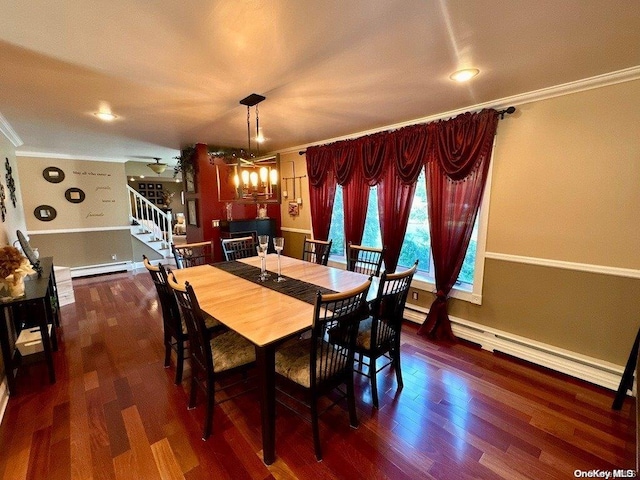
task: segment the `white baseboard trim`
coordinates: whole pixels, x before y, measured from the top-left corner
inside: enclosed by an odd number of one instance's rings
[[[616,391],[625,368],[617,365],[523,337],[462,319],[450,315],[453,333],[459,338],[478,344],[482,349],[504,353],[588,382]],[[407,304],[404,313],[404,319],[420,324],[424,322],[428,309],[421,307]]]
[[[132,271],[132,261],[126,261],[124,262],[120,262],[105,264],[94,265],[79,267],[74,267],[70,268],[71,278],[75,278],[94,275],[124,271]]]
[[[5,376],[0,383],[0,423],[1,425],[8,403],[9,396],[7,380]]]

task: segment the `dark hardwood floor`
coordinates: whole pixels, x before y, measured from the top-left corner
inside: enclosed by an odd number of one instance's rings
[[[164,369],[159,305],[147,271],[74,280],[76,303],[63,307],[60,349],[55,355],[58,383],[49,386],[44,363],[26,367],[18,376],[19,394],[11,397],[0,430],[0,479],[154,479],[158,478],[213,479],[321,478],[460,479],[573,479],[575,470],[635,469],[635,407],[629,398],[619,413],[610,409],[614,393],[465,345],[436,344],[416,335],[416,326],[406,325],[403,334],[402,359],[405,388],[396,394],[395,375],[387,369],[379,375],[380,410],[372,409],[367,378],[356,378],[360,428],[350,429],[346,407],[340,406],[325,412],[320,424],[324,461],[315,461],[310,424],[279,405],[277,412],[277,461],[269,468],[261,462],[260,414],[256,390],[215,407],[213,434],[206,443],[201,438],[204,404],[189,412],[186,407],[189,370],[185,371],[183,386],[173,385],[174,368]]]

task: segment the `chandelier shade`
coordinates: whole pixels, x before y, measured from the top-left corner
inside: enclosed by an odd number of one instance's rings
[[[159,175],[163,173],[166,169],[169,166],[165,163],[160,163],[160,158],[154,157],[155,162],[157,163],[151,163],[146,165],[157,174]]]

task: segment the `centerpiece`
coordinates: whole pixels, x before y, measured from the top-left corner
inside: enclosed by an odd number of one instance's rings
[[[24,279],[27,275],[35,273],[34,269],[27,258],[23,256],[21,252],[16,247],[10,246],[5,246],[0,249],[0,286],[8,291],[10,298],[18,298],[24,295],[25,290]]]

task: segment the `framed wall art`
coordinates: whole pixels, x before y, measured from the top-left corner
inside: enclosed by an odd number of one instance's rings
[[[198,227],[198,207],[197,200],[193,199],[187,201],[188,224],[194,226]]]

